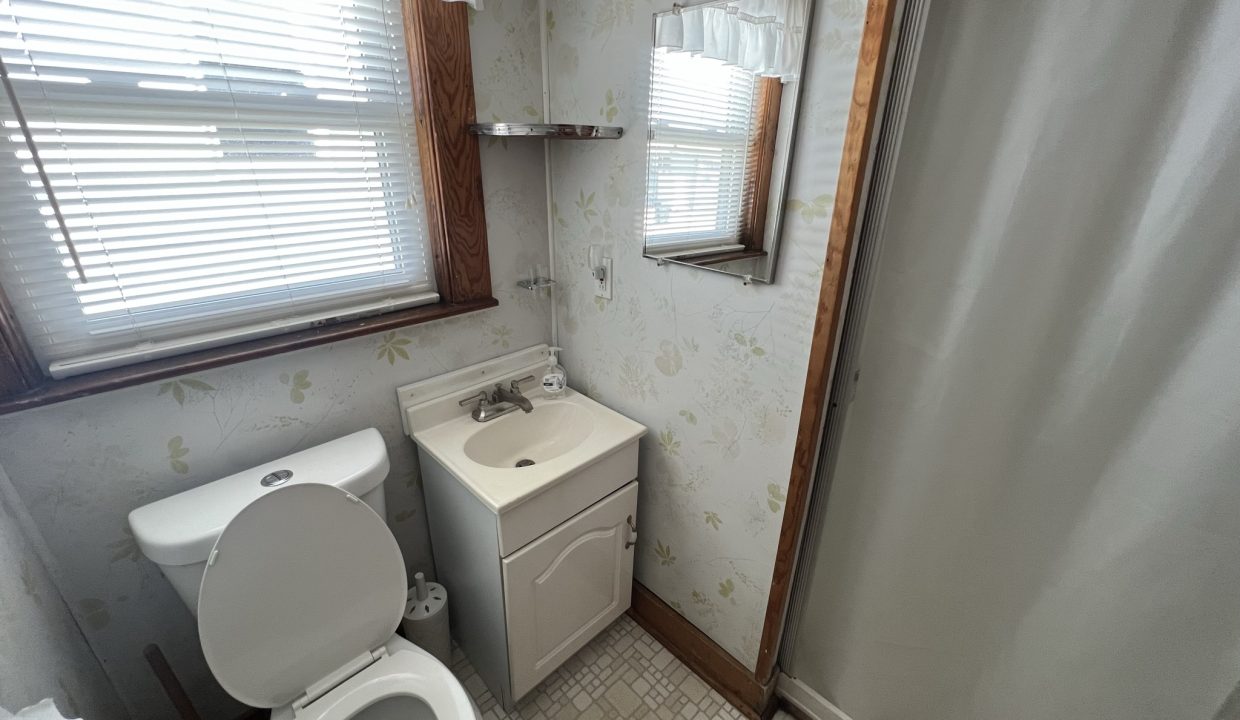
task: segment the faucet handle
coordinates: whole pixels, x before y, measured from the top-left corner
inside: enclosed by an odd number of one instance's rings
[[[463,407],[476,402],[484,406],[490,403],[490,395],[484,391],[480,391],[477,395],[469,397],[459,401],[458,405]]]
[[[519,391],[520,384],[526,382],[535,380],[537,378],[532,374],[519,379],[512,380],[510,384],[510,391],[515,393]]]

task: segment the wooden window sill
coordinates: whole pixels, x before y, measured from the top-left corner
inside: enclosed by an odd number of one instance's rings
[[[315,327],[288,333],[97,372],[61,380],[49,380],[32,391],[0,399],[0,415],[60,402],[288,352],[442,319],[497,306],[499,302],[490,296],[479,299],[451,304],[443,302]]]

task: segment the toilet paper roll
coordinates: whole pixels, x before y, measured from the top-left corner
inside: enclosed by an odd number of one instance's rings
[[[403,619],[401,625],[406,638],[431,654],[446,666],[451,665],[451,643],[449,631],[447,592],[441,584],[426,581],[422,572],[415,575],[415,587],[410,589]]]

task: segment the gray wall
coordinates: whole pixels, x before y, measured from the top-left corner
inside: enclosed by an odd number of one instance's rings
[[[167,718],[173,711],[140,654],[146,643],[159,644],[206,717],[230,718],[242,709],[217,686],[202,658],[194,620],[155,566],[141,556],[126,524],[127,513],[137,506],[368,426],[378,427],[387,441],[393,467],[387,483],[389,520],[412,570],[432,568],[413,445],[402,435],[395,399],[395,387],[550,339],[549,302],[514,286],[536,263],[547,265],[543,157],[541,143],[483,143],[482,157],[493,286],[498,308],[383,335],[376,335],[204,372],[174,384],[154,383],[0,418],[0,458],[63,571],[58,577],[67,600],[134,718]],[[493,1],[471,23],[479,116],[520,118],[525,106],[541,104],[536,0]]]
[[[110,720],[128,717],[56,587],[38,552],[38,535],[19,502],[4,470],[0,467],[0,707],[13,713],[44,698],[52,698],[63,715],[91,720]]]

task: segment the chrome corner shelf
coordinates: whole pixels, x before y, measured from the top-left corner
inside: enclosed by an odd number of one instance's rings
[[[623,128],[618,126],[609,126],[565,124],[517,123],[501,123],[472,123],[469,128],[472,133],[478,135],[508,137],[529,137],[551,139],[581,140],[594,139],[619,139],[623,134]]]

